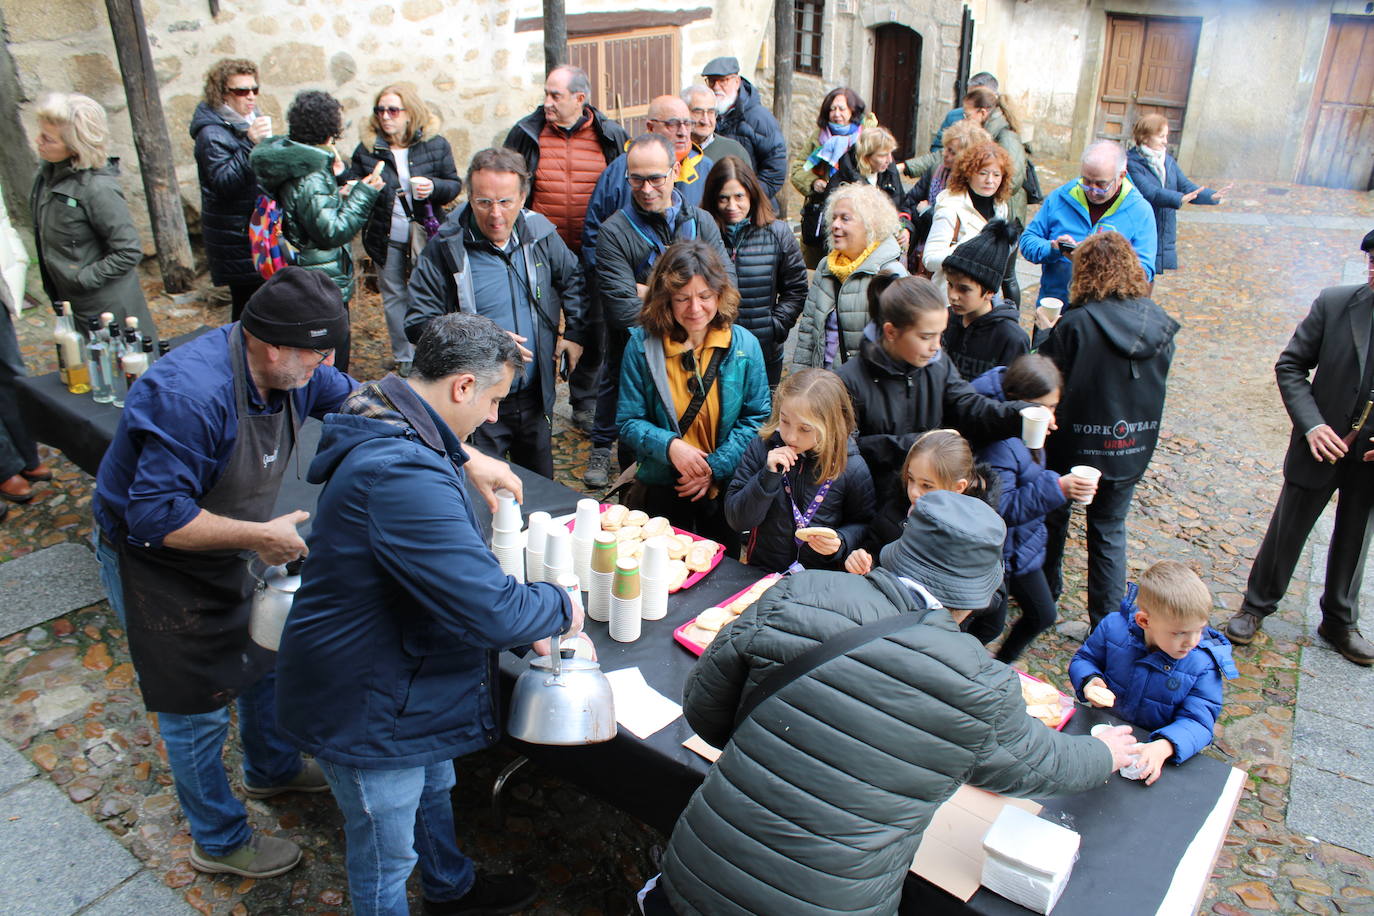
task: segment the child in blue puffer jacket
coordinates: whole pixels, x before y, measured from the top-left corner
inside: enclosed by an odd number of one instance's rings
[[[1158,778],[1165,760],[1181,763],[1211,743],[1216,720],[1223,703],[1223,681],[1237,676],[1229,640],[1207,624],[1213,599],[1202,580],[1187,567],[1177,561],[1160,561],[1144,572],[1138,585],[1130,583],[1118,613],[1106,616],[1071,661],[1068,673],[1079,697],[1097,707],[1109,707],[1118,716],[1152,733],[1141,754],[1142,777],[1148,786]]]
[[[1007,614],[1006,591],[1015,598],[1021,612],[995,657],[1008,665],[1017,659],[1038,635],[1053,626],[1057,618],[1057,603],[1043,573],[1047,543],[1046,514],[1064,505],[1070,498],[1087,499],[1095,492],[1096,483],[1071,474],[1061,475],[1045,467],[1044,448],[1030,449],[1020,437],[1012,437],[990,443],[979,450],[978,460],[995,472],[1000,483],[997,509],[1008,529],[1003,553],[1007,588],[986,615],[1000,633]],[[1022,355],[1006,367],[996,367],[972,380],[976,392],[996,401],[1018,400],[1043,406],[1053,413],[1061,395],[1062,377],[1053,360],[1037,355]],[[1057,428],[1051,418],[1049,430]]]

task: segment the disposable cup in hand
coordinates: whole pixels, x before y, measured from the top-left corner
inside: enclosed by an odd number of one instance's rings
[[[521,518],[519,505],[511,491],[499,488],[496,492],[497,502],[497,509],[493,519],[493,527],[505,530],[513,529],[518,531],[521,527]]]
[[[1052,323],[1058,319],[1063,309],[1063,303],[1061,299],[1050,297],[1044,297],[1039,302],[1039,306],[1045,310],[1046,318]]]
[[[547,531],[544,554],[544,582],[555,582],[557,574],[574,572],[571,539],[569,532],[562,526],[555,526]]]
[[[1020,413],[1022,418],[1022,438],[1028,449],[1039,449],[1044,448],[1045,441],[1053,415],[1049,409],[1040,405],[1033,405],[1022,409]]]
[[[577,502],[574,526],[574,536],[590,541],[600,530],[600,504],[594,499],[582,499]]]
[[[668,545],[665,537],[657,536],[644,541],[641,559],[641,576],[645,578],[662,579],[666,574],[668,562]]]
[[[1098,469],[1088,466],[1079,465],[1071,468],[1069,473],[1073,476],[1090,481],[1095,485],[1099,483],[1102,472]],[[1094,496],[1090,495],[1085,499],[1075,499],[1081,505],[1087,505],[1091,504]]]

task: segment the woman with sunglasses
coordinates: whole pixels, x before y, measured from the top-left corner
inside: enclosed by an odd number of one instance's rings
[[[621,441],[638,457],[637,480],[626,501],[650,514],[667,516],[673,525],[723,543],[732,556],[738,552],[739,532],[731,530],[723,514],[722,496],[744,452],[771,411],[770,399],[762,352],[754,335],[734,324],[740,299],[715,248],[695,239],[674,243],[658,258],[649,277],[639,326],[632,329],[623,357],[617,421]]]
[[[246,59],[222,59],[210,68],[205,77],[204,98],[195,109],[189,129],[194,142],[202,205],[201,222],[205,250],[213,285],[229,287],[232,320],[238,320],[246,300],[264,282],[254,266],[248,235],[248,225],[258,194],[257,182],[248,160],[253,147],[271,134],[271,118],[259,111],[260,89],[257,65]]]
[[[346,309],[354,289],[354,269],[348,243],[366,223],[384,182],[376,172],[339,187],[335,177],[345,171],[334,144],[343,130],[342,107],[334,97],[322,91],[310,90],[298,93],[287,110],[288,136],[274,136],[258,144],[250,153],[250,163],[261,186],[276,199],[282,210],[282,234],[297,248],[297,265],[325,272],[340,290]],[[346,332],[343,343],[336,349],[335,368],[347,372],[351,337]]]
[[[424,233],[419,221],[430,211],[441,223],[443,214],[438,210],[458,197],[461,187],[449,142],[437,133],[438,123],[422,100],[407,85],[386,85],[378,94],[362,140],[353,152],[349,178],[369,176],[380,164],[383,185],[362,236],[363,247],[376,265],[383,308],[397,373],[408,377],[414,346],[405,336],[406,280],[413,262],[412,233]],[[415,235],[421,246],[428,235]]]

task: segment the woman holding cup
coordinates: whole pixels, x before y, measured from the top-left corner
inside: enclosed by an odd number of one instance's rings
[[[386,86],[378,92],[362,140],[354,150],[348,178],[364,178],[381,165],[382,190],[362,235],[363,247],[376,266],[381,297],[397,373],[408,376],[414,348],[405,335],[404,321],[407,304],[406,280],[414,255],[412,237],[422,245],[427,236],[417,222],[428,209],[443,220],[437,210],[456,199],[462,187],[448,141],[437,133],[437,122],[425,104],[407,84]]]
[[[1075,251],[1068,306],[1038,351],[1055,361],[1065,380],[1057,412],[1061,432],[1046,441],[1047,467],[1089,478],[1094,470],[1100,474],[1095,495],[1079,501],[1086,505],[1088,563],[1087,606],[1092,626],[1117,608],[1124,593],[1126,577],[1125,523],[1135,486],[1145,472],[1157,441],[1178,324],[1149,298],[1150,285],[1128,240],[1115,231],[1090,235]],[[1062,590],[1061,568],[1070,508],[1065,505],[1047,515],[1046,581],[1057,599]]]

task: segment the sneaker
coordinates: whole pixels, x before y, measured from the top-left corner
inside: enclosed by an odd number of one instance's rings
[[[192,867],[201,872],[213,874],[231,874],[249,878],[268,878],[283,874],[295,867],[300,861],[302,853],[300,847],[291,841],[255,832],[250,841],[232,852],[222,856],[213,856],[205,852],[197,843],[193,843],[189,858]]]
[[[572,413],[572,421],[575,428],[585,434],[590,434],[595,424],[595,415],[593,409],[575,409]]]
[[[611,457],[611,449],[607,448],[595,448],[591,450],[587,466],[582,478],[585,485],[592,488],[602,488],[608,486],[609,480]]]
[[[426,916],[499,916],[518,912],[530,906],[539,894],[532,877],[524,875],[490,875],[478,872],[471,888],[464,896],[456,900],[439,902],[424,900],[423,907]]]
[[[320,767],[314,759],[305,760],[301,770],[291,781],[282,785],[267,787],[255,787],[244,781],[244,794],[253,799],[264,799],[288,792],[318,793],[329,791],[329,786]]]

